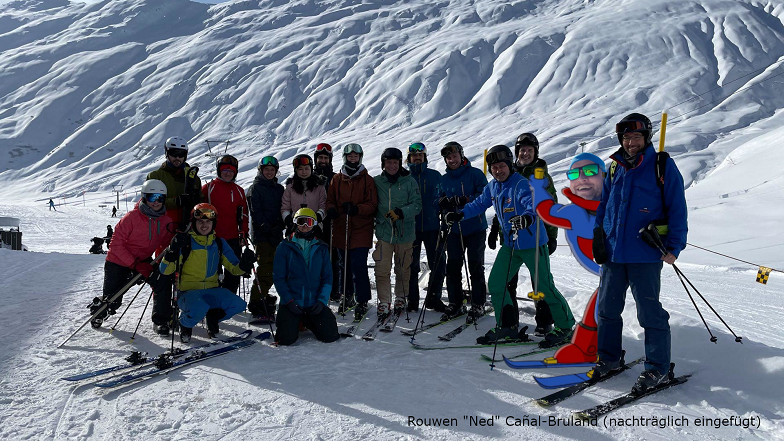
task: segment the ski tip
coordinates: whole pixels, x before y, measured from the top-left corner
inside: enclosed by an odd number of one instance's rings
[[[271,337],[271,333],[268,331],[266,332],[260,333],[259,335],[254,338],[257,340],[262,341],[270,338]]]

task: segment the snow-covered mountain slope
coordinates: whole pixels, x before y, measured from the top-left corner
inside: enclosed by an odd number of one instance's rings
[[[641,111],[658,122],[660,111],[669,109],[667,148],[675,158],[696,198],[694,206],[717,205],[713,211],[692,211],[692,238],[697,245],[721,244],[715,236],[742,234],[740,224],[754,225],[775,220],[768,206],[757,208],[745,179],[712,178],[733,156],[765,148],[782,122],[781,63],[784,47],[781,3],[753,1],[698,1],[535,0],[513,2],[454,0],[441,2],[373,0],[236,1],[210,5],[182,0],[133,0],[74,3],[63,0],[19,0],[0,6],[0,158],[0,197],[21,202],[95,194],[107,200],[113,184],[122,184],[129,195],[162,160],[161,141],[176,134],[191,140],[190,162],[202,166],[202,175],[214,175],[205,140],[232,140],[228,151],[240,159],[240,184],[250,184],[259,157],[274,153],[281,161],[283,178],[291,171],[288,159],[324,140],[336,146],[357,141],[366,148],[366,163],[372,173],[378,172],[381,149],[423,140],[431,149],[431,163],[442,169],[436,150],[448,140],[460,140],[474,164],[481,164],[482,150],[498,143],[511,144],[518,133],[536,132],[559,187],[566,185],[562,173],[580,144],[606,158],[617,147],[613,124],[630,111]],[[743,168],[776,188],[781,173],[770,167],[769,155],[746,154]],[[782,266],[782,239],[770,238],[771,252],[750,251],[743,258]],[[719,197],[727,193],[750,201],[743,220]],[[710,221],[715,233],[695,226]],[[707,262],[728,263],[706,254]]]

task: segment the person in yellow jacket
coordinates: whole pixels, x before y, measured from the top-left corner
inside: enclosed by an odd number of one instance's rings
[[[241,275],[250,271],[255,260],[255,254],[248,248],[239,259],[225,240],[217,237],[214,232],[215,223],[217,219],[217,210],[210,204],[200,203],[191,210],[191,230],[187,233],[177,233],[160,265],[160,272],[167,276],[174,273],[179,265],[180,274],[179,285],[180,294],[177,300],[180,311],[180,338],[183,343],[189,343],[193,326],[206,317],[208,334],[211,339],[219,333],[218,322],[225,320],[246,309],[246,302],[238,296],[225,288],[219,287],[218,276],[218,266],[223,265],[226,270],[235,275]]]

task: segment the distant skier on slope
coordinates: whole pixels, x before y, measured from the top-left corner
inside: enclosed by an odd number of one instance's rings
[[[200,203],[194,207],[191,213],[191,230],[187,233],[178,233],[171,244],[160,265],[160,272],[166,275],[173,275],[179,265],[180,279],[177,284],[180,292],[177,302],[181,312],[179,320],[180,326],[180,338],[183,343],[189,342],[192,334],[192,328],[206,317],[208,335],[211,339],[219,333],[219,321],[226,320],[245,309],[247,303],[229,290],[218,286],[218,265],[222,265],[226,270],[238,276],[250,271],[256,259],[254,252],[247,248],[239,259],[225,240],[216,236],[214,229],[218,213],[214,206],[206,203]]]
[[[132,278],[137,274],[141,274],[154,291],[158,307],[153,309],[152,318],[154,329],[160,334],[168,334],[169,322],[171,315],[171,278],[159,274],[152,264],[151,256],[156,249],[167,245],[171,239],[176,226],[166,213],[165,202],[167,195],[167,187],[160,180],[147,180],[141,187],[142,196],[133,209],[121,218],[112,237],[112,244],[107,255],[104,269],[103,298],[98,302],[93,302],[90,306],[91,314],[96,312],[103,304]],[[91,321],[92,328],[99,328],[108,315],[114,314],[123,301],[121,296]]]

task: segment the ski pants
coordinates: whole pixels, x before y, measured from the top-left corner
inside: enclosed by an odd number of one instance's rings
[[[468,235],[461,235],[454,229],[446,238],[447,244],[446,280],[449,303],[462,304],[464,298],[462,289],[463,259],[467,258],[468,271],[470,275],[471,289],[471,305],[485,305],[487,290],[484,271],[484,255],[486,239],[486,231],[482,230]]]
[[[172,292],[172,276],[166,276],[158,272],[156,264],[154,270],[149,278],[143,279],[153,289],[153,296],[152,321],[157,324],[168,324],[172,317],[172,306],[171,302]],[[109,299],[134,277],[138,273],[132,269],[106,260],[104,268],[103,299]],[[115,310],[119,308],[122,303],[123,294],[110,304],[110,308]]]
[[[327,343],[333,342],[339,339],[338,329],[335,317],[331,309],[325,306],[318,315],[312,315],[307,313],[298,316],[291,313],[287,307],[281,306],[279,309],[276,321],[277,330],[276,335],[277,341],[279,345],[290,345],[297,341],[299,334],[299,326],[300,322],[307,328],[311,330],[316,338],[320,341]]]
[[[624,309],[627,289],[630,287],[636,303],[638,320],[645,332],[645,369],[654,369],[663,374],[668,373],[671,357],[671,337],[669,323],[669,315],[659,301],[661,284],[660,279],[663,262],[649,263],[634,263],[622,264],[608,261],[602,267],[597,305],[598,315],[598,350],[600,360],[617,361],[621,358],[623,322],[621,315]]]
[[[273,265],[276,248],[270,242],[258,242],[256,245],[256,250],[258,267],[256,272],[257,278],[251,289],[250,299],[248,307],[249,311],[252,315],[261,315],[265,312],[261,302],[270,295],[269,291],[273,284]]]
[[[416,239],[413,244],[408,297],[408,304],[418,304],[420,299],[419,290],[419,281],[421,250],[424,245],[428,267],[430,268],[430,273],[427,286],[427,295],[433,295],[440,300],[444,282],[446,263],[443,254],[445,251],[445,244],[439,242],[439,230],[432,231],[422,232],[417,231],[416,235]]]
[[[227,270],[223,270],[223,279],[221,282],[221,286],[236,294],[239,288],[241,276],[239,276],[232,274]],[[242,254],[242,250],[239,238],[234,238],[232,239],[226,239],[226,241],[233,251],[235,255],[239,258]]]
[[[531,279],[535,279],[535,266],[536,250],[532,248],[523,250],[513,250],[506,245],[502,245],[494,262],[488,282],[491,298],[496,314],[497,325],[501,326],[502,311],[504,306],[509,305],[517,311],[517,301],[512,299],[514,294],[507,292],[507,284],[510,278],[524,265],[528,268]],[[565,299],[555,286],[550,269],[549,253],[546,245],[539,247],[538,276],[539,285],[538,290],[544,294],[543,301],[547,303],[552,314],[555,326],[561,329],[571,329],[575,323],[570,307]],[[504,323],[505,327],[513,324]]]
[[[376,244],[376,248],[372,254],[375,264],[374,270],[375,274],[378,300],[381,303],[391,303],[391,276],[393,261],[396,279],[395,284],[395,298],[405,300],[408,296],[410,272],[413,243],[407,243],[393,244],[379,240]]]
[[[243,311],[246,307],[246,302],[238,296],[225,288],[217,287],[208,289],[192,290],[186,291],[181,293],[178,299],[178,305],[181,311],[180,318],[180,324],[185,327],[192,328],[202,320],[210,309],[221,309],[225,312],[225,316],[220,321],[224,321],[236,314]]]
[[[347,271],[345,291],[345,295],[350,297],[356,294],[356,301],[361,303],[370,301],[371,297],[371,292],[367,264],[367,260],[370,248],[364,247],[348,249],[348,257],[343,249],[338,249],[339,257],[341,263],[340,268],[340,287],[343,287],[344,275],[344,271]]]

